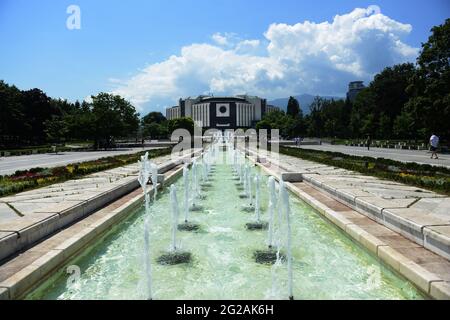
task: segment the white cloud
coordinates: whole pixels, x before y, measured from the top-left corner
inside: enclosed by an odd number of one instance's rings
[[[401,38],[411,32],[413,26],[398,22],[382,14],[378,7],[356,8],[352,12],[342,15],[336,15],[331,22],[326,21],[318,23],[306,21],[292,25],[280,23],[270,25],[264,35],[265,39],[241,39],[234,33],[217,33],[212,36],[213,44],[193,44],[182,48],[180,55],[173,55],[164,61],[147,66],[132,77],[123,81],[110,81],[117,86],[114,92],[127,98],[141,110],[159,105],[166,106],[173,104],[181,97],[210,92],[217,94],[228,94],[249,93],[271,98],[301,93],[324,94],[344,94],[349,81],[357,79],[368,81],[385,67],[397,63],[414,60],[419,51],[403,42]]]
[[[211,37],[216,44],[221,45],[227,45],[228,43],[227,37],[223,35],[220,33],[216,33],[211,36]]]

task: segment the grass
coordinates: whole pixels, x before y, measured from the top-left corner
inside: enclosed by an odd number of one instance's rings
[[[70,164],[63,166],[51,168],[34,168],[22,171],[17,171],[11,175],[0,176],[0,196],[5,196],[32,189],[50,185],[56,183],[60,183],[69,180],[81,178],[89,174],[111,169],[129,164],[136,163],[145,152],[138,152],[138,153],[101,158],[96,160]],[[170,154],[172,148],[166,148],[162,149],[148,150],[149,158],[153,158],[165,155]]]
[[[427,189],[441,194],[450,195],[450,169],[444,167],[440,167],[423,164],[411,163],[405,163],[383,158],[363,157],[353,156],[337,152],[322,151],[316,150],[309,150],[287,147],[280,147],[280,153],[336,167],[354,171],[367,175],[403,183],[409,185]]]

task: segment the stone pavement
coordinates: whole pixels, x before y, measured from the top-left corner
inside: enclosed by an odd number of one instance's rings
[[[137,163],[92,174],[77,180],[71,180],[41,188],[24,192],[11,196],[0,198],[0,261],[18,251],[26,248],[37,241],[86,216],[90,213],[134,190],[139,186],[137,181],[138,167]],[[163,173],[176,165],[170,158],[170,154],[150,160],[159,165],[159,172]]]
[[[450,168],[450,154],[443,154],[439,153],[439,159],[430,159],[431,153],[426,150],[416,150],[394,149],[380,148],[372,147],[368,151],[366,147],[347,146],[341,145],[322,144],[320,145],[301,145],[300,148],[305,149],[336,152],[340,152],[345,154],[364,157],[365,156],[377,158],[384,158],[402,162],[410,162],[422,164],[427,164],[435,166],[441,166]]]
[[[149,148],[146,146],[145,150],[141,148],[130,148],[101,151],[73,151],[59,152],[58,154],[52,153],[36,154],[16,156],[0,157],[0,175],[5,175],[12,174],[18,170],[26,170],[38,167],[51,168],[80,162],[96,160],[101,158],[120,155],[137,153],[141,151],[145,151],[162,148],[158,146],[153,146]]]
[[[321,164],[281,154],[269,154],[268,158],[271,163],[275,165],[279,173],[285,172],[298,173],[303,180],[320,190],[324,190],[334,198],[349,206],[357,211],[399,233],[407,238],[450,260],[450,197],[420,188],[364,175],[351,171]]]

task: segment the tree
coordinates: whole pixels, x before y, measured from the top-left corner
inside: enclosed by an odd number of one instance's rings
[[[290,96],[288,101],[286,114],[294,118],[299,116],[301,118],[303,117],[298,100],[292,96]]]
[[[180,118],[172,119],[168,121],[167,128],[169,136],[170,135],[177,129],[185,129],[189,131],[192,136],[194,133],[194,121],[189,117],[182,117]]]
[[[142,118],[142,122],[143,124],[147,124],[154,123],[161,124],[167,121],[166,117],[160,112],[151,112]]]
[[[139,119],[134,107],[129,102],[117,95],[105,93],[101,93],[96,96],[92,96],[92,113],[93,119],[92,123],[94,131],[93,136],[96,142],[97,147],[101,145],[106,148],[111,146],[114,139],[121,137],[128,137],[136,133],[139,125]]]
[[[437,133],[446,138],[450,138],[450,89],[450,48],[450,19],[447,19],[444,24],[431,28],[432,33],[427,42],[423,44],[421,52],[417,60],[418,66],[418,70],[415,76],[411,78],[410,85],[407,91],[411,97],[405,106],[405,111],[411,116],[414,129],[423,139],[425,134],[433,132]]]
[[[310,106],[310,113],[308,119],[308,134],[312,136],[321,137],[324,124],[323,122],[323,118],[321,114],[323,107],[324,103],[324,99],[321,98],[317,96],[314,100],[312,104]]]
[[[414,119],[408,112],[404,111],[398,116],[397,116],[394,122],[393,130],[394,134],[398,137],[406,138],[410,138],[414,136],[414,132],[413,128],[414,124]]]
[[[405,63],[386,68],[380,73],[376,75],[370,85],[358,94],[353,104],[350,124],[355,137],[369,134],[374,137],[383,138],[391,138],[393,135],[393,126],[395,118],[401,114],[405,104],[409,98],[406,91],[409,84],[410,78],[414,76],[416,70],[413,64],[409,63]]]
[[[46,120],[44,124],[45,128],[45,132],[49,141],[57,143],[58,143],[62,142],[60,141],[65,138],[68,131],[67,125],[63,117],[53,116],[52,115],[52,119]]]
[[[148,136],[152,138],[158,138],[167,137],[168,133],[168,122],[165,116],[160,112],[151,112],[144,117],[143,116],[141,123],[144,136]]]
[[[166,122],[159,124],[156,122],[150,122],[152,123],[145,124],[143,127],[143,135],[147,137],[154,138],[163,138],[167,137],[168,133],[167,124]]]
[[[14,86],[10,86],[3,81],[0,81],[0,136],[18,136],[22,135],[24,130],[28,131],[31,129],[26,121],[25,112],[21,99],[22,99],[20,90]]]
[[[60,116],[63,114],[57,105],[51,103],[51,99],[42,91],[36,88],[22,92],[22,102],[29,127],[24,130],[24,137],[30,141],[36,143],[41,143],[45,141],[46,135],[44,130],[45,128],[44,124],[46,120],[50,120],[53,115]]]

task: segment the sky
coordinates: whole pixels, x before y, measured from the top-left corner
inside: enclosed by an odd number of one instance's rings
[[[257,95],[271,99],[306,93],[317,95],[345,96],[349,80],[362,80],[368,83],[384,68],[398,63],[415,61],[422,43],[427,41],[432,27],[443,23],[450,15],[450,0],[409,1],[399,0],[391,1],[321,0],[310,1],[292,0],[85,0],[0,0],[0,79],[21,89],[40,88],[51,97],[67,99],[71,101],[86,99],[102,91],[119,94],[132,102],[142,115],[150,111],[162,111],[167,107],[177,104],[178,98],[210,93],[216,95],[243,94]],[[80,28],[69,29],[66,21],[73,22],[73,11],[67,12],[69,5],[76,5],[80,10]]]

